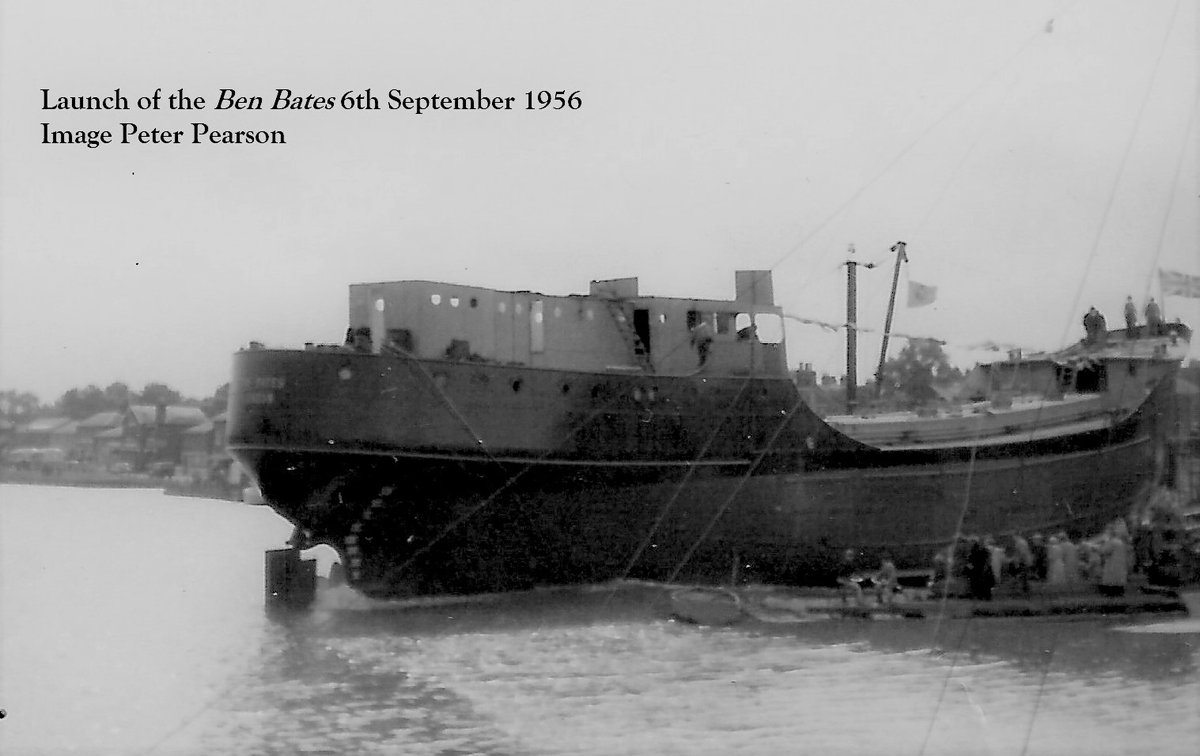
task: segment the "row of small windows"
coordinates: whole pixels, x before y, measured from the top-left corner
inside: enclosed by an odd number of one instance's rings
[[[690,309],[686,314],[685,325],[690,332],[703,323],[714,329],[715,333],[721,335],[737,332],[740,336],[744,330],[756,325],[749,314],[732,312],[704,312]],[[783,334],[782,321],[776,316],[760,316],[760,321],[753,330],[759,340],[769,343],[782,342]],[[452,307],[457,309],[463,302],[458,296],[444,297],[440,294],[430,294],[430,302],[437,307],[445,300]],[[532,301],[531,312],[535,322],[540,325],[543,321],[542,300]],[[593,308],[587,307],[580,313],[589,320],[594,320]],[[384,312],[385,300],[380,298],[375,300],[375,309],[379,312]],[[497,304],[498,313],[507,313],[508,303],[500,300]],[[513,306],[515,314],[520,315],[524,313],[523,303],[517,301]],[[563,313],[562,306],[553,307],[553,317],[560,318]],[[471,297],[468,302],[470,308],[478,308],[478,298]],[[667,313],[658,313],[658,323],[667,323]],[[616,317],[623,323],[626,319],[623,312],[618,311]]]
[[[701,313],[693,310],[687,313],[687,327],[691,330],[700,320],[715,321],[717,332],[722,334],[732,332],[735,326],[739,328],[749,324],[749,316],[745,314],[718,312],[720,313]],[[442,294],[430,294],[430,302],[437,307],[444,299]],[[452,296],[446,299],[451,307],[459,307],[461,303],[460,297]],[[496,304],[498,312],[503,313],[507,312],[507,302],[501,301]],[[541,322],[541,300],[534,301],[534,307],[537,311],[537,319]],[[594,311],[589,307],[582,311],[588,320],[594,319]],[[514,306],[515,314],[523,314],[523,304],[517,301]],[[562,306],[555,306],[552,313],[556,317],[562,317]],[[666,323],[668,316],[664,313],[658,313],[659,323]],[[469,301],[469,306],[475,309],[478,305],[478,300],[473,297]],[[377,310],[383,311],[383,300],[379,299],[376,303]],[[618,318],[625,320],[623,313],[618,313]]]
[[[443,301],[447,301],[450,306],[456,308],[460,306],[461,298],[453,296],[447,298],[439,294],[430,294],[430,302],[436,306],[440,305]],[[514,313],[519,315],[524,313],[524,305],[520,301],[513,304]],[[497,303],[497,312],[506,313],[508,308],[508,302],[501,301]],[[589,320],[594,319],[594,313],[590,306],[583,311],[584,316]],[[561,317],[563,312],[561,306],[555,306],[552,313],[556,317]],[[473,297],[469,301],[469,307],[478,308],[478,299]],[[383,311],[383,299],[376,301],[377,310]],[[541,300],[534,302],[534,307],[540,310]],[[539,311],[538,316],[540,321],[541,316]]]
[[[452,296],[447,300],[451,307],[459,307],[461,303],[460,297]],[[442,295],[438,294],[432,294],[430,298],[432,304],[436,305],[440,305],[443,299]],[[478,299],[473,297],[469,301],[469,306],[472,308],[478,308]]]

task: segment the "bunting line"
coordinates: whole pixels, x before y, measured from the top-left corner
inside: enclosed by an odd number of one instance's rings
[[[1021,345],[996,342],[991,340],[970,344],[951,343],[935,337],[892,332],[891,337],[900,338],[912,341],[927,341],[936,343],[942,346],[952,346],[959,349],[982,350],[997,352],[1010,352],[1016,350],[1031,354],[1043,353],[1044,349],[1028,347]],[[786,313],[782,313],[783,318],[804,324],[817,326],[827,331],[834,332],[843,331],[846,327],[846,323],[832,323],[813,318],[809,318]],[[882,330],[862,327],[856,327],[856,331],[860,333],[882,334]]]

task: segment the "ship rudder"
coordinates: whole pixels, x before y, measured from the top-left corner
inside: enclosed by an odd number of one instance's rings
[[[268,607],[276,608],[299,609],[307,608],[314,602],[316,590],[316,559],[301,559],[299,550],[295,548],[288,548],[265,551],[265,601]]]

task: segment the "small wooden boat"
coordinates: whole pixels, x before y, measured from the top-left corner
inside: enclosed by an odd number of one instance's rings
[[[691,587],[674,590],[670,595],[671,611],[673,618],[699,625],[721,626],[729,625],[739,621],[745,616],[740,596],[731,589],[716,587]]]

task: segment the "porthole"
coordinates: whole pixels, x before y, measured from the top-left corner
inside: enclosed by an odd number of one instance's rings
[[[523,383],[520,378],[512,380],[511,387],[514,393],[519,392],[521,389]]]
[[[445,387],[447,385],[448,379],[447,375],[443,373],[434,373],[433,377],[435,386],[436,386],[440,389]]]
[[[431,303],[436,306],[436,305],[440,305],[442,299],[440,294],[432,294],[430,298]]]
[[[469,300],[469,304],[471,308],[477,308],[478,304],[478,299],[474,297],[473,297]]]
[[[451,306],[457,308],[460,303],[460,299],[457,297],[452,297],[448,300]]]
[[[569,394],[571,387],[569,383],[563,383],[561,386],[561,394],[565,395]]]
[[[519,302],[515,304],[514,309],[515,313],[519,315],[523,313],[523,304]]]
[[[559,306],[555,306],[553,313],[556,318],[561,317],[562,313],[562,308]]]
[[[507,308],[505,302],[502,301],[498,303],[498,311],[501,313],[505,313]]]
[[[376,311],[381,312],[385,311],[385,303],[384,299],[380,298],[376,299],[374,304]]]
[[[353,377],[353,373],[352,369],[348,366],[343,366],[338,370],[338,375],[341,380],[349,380]]]

